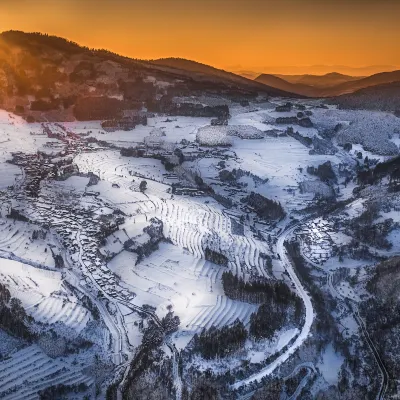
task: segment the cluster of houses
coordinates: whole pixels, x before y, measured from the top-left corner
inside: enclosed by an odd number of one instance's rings
[[[93,213],[92,205],[87,204],[82,208],[78,202],[57,201],[57,190],[52,190],[49,198],[41,190],[41,181],[45,179],[60,179],[67,174],[76,172],[73,168],[73,156],[77,149],[82,146],[81,137],[73,137],[61,126],[49,125],[43,125],[44,132],[48,137],[60,139],[66,145],[61,154],[49,155],[39,152],[35,154],[14,153],[12,162],[22,167],[25,171],[23,184],[13,195],[13,199],[17,201],[16,211],[46,228],[51,228],[57,233],[63,248],[67,249],[73,262],[80,266],[82,277],[82,284],[86,284],[91,287],[97,286],[97,291],[111,297],[127,302],[133,299],[136,295],[119,286],[117,277],[111,272],[99,251],[102,239],[110,233],[118,229],[118,225],[123,222],[123,216],[116,214],[111,214],[103,218]],[[66,194],[72,199],[78,195],[72,191]],[[35,197],[35,202],[25,202],[26,197]]]
[[[69,176],[77,171],[73,164],[73,157],[80,148],[84,145],[83,140],[80,136],[67,130],[61,124],[42,124],[43,134],[50,139],[56,139],[60,142],[50,141],[43,146],[52,150],[49,153],[42,151],[32,154],[28,154],[20,152],[13,153],[13,157],[10,162],[23,168],[25,173],[24,187],[27,194],[32,197],[37,197],[40,189],[40,184],[43,179],[62,179]]]
[[[296,237],[300,243],[303,256],[311,262],[321,266],[333,255],[333,241],[331,237],[332,229],[331,225],[326,221],[322,219],[318,219],[306,223],[301,227],[295,231]]]
[[[101,245],[101,241],[105,233],[118,229],[118,225],[121,221],[119,216],[112,216],[106,223],[98,218],[94,217],[90,209],[84,209],[66,205],[58,204],[50,200],[46,202],[43,198],[39,198],[33,205],[31,202],[23,212],[29,215],[34,215],[35,222],[54,230],[60,239],[63,248],[67,249],[73,261],[80,265],[83,280],[81,284],[87,284],[92,287],[94,283],[108,296],[126,301],[133,299],[135,295],[124,288],[119,286],[117,277],[109,269],[107,265],[99,251]]]

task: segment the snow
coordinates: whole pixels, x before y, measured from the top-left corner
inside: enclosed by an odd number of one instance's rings
[[[20,299],[28,314],[38,321],[53,324],[60,322],[69,327],[74,329],[79,333],[85,326],[90,318],[90,313],[78,303],[78,299],[74,295],[63,288],[61,276],[61,272],[46,270],[42,270],[20,262],[4,259],[0,259],[0,281],[7,286],[10,291],[12,297]]]
[[[5,161],[11,159],[11,152],[22,152],[30,154],[35,153],[39,150],[48,153],[56,153],[57,151],[47,147],[48,142],[54,145],[60,150],[64,147],[62,143],[55,139],[50,139],[42,134],[42,128],[40,124],[29,124],[24,120],[22,118],[2,110],[0,110],[0,130],[1,134],[0,145],[0,162],[4,163]]]
[[[7,163],[0,163],[0,190],[2,190],[6,189],[10,186],[14,185],[15,181],[21,176],[21,169],[18,167],[14,165]]]
[[[18,348],[24,345],[22,341],[11,336],[7,334],[4,330],[0,329],[0,357],[3,358],[14,351]]]
[[[19,221],[14,221],[10,219],[0,218],[0,250],[24,259],[47,267],[54,267],[54,260],[49,246],[56,246],[57,243],[51,233],[46,234],[46,239],[37,238],[39,239],[32,240],[33,231],[42,229],[39,226]]]
[[[210,368],[217,371],[240,365],[241,357],[256,363],[292,344],[270,364],[245,380],[236,382],[235,388],[271,374],[300,348],[310,335],[314,312],[309,294],[303,287],[286,255],[283,244],[300,225],[313,240],[306,255],[311,260],[324,259],[326,271],[342,266],[355,267],[364,262],[345,259],[343,263],[331,256],[333,243],[347,243],[351,238],[340,232],[335,233],[326,221],[320,220],[311,225],[305,220],[285,230],[292,213],[312,204],[315,193],[327,193],[326,185],[306,172],[307,168],[330,160],[335,171],[343,163],[352,165],[354,155],[339,150],[335,155],[310,155],[308,148],[290,136],[271,137],[265,132],[276,128],[283,130],[286,126],[275,126],[274,119],[285,114],[273,111],[271,104],[245,107],[232,105],[229,126],[210,126],[210,118],[173,117],[157,116],[149,119],[147,126],[138,125],[133,131],[103,132],[99,121],[64,123],[65,128],[76,133],[82,133],[117,146],[127,147],[162,140],[160,152],[170,153],[178,146],[190,160],[168,174],[159,159],[122,157],[119,150],[92,145],[89,152],[84,146],[72,155],[81,174],[94,173],[102,179],[95,185],[88,187],[89,177],[73,176],[63,181],[42,181],[37,199],[23,198],[23,192],[4,202],[1,208],[0,229],[0,279],[36,320],[80,334],[94,337],[115,364],[126,364],[143,338],[139,326],[143,305],[153,305],[159,318],[164,317],[170,304],[182,323],[170,340],[180,350],[185,348],[195,333],[204,328],[228,326],[238,318],[248,327],[251,313],[257,311],[258,305],[232,300],[225,296],[221,282],[222,273],[229,270],[241,277],[270,277],[260,254],[281,255],[273,260],[273,276],[288,280],[303,300],[306,309],[304,325],[283,327],[272,341],[247,345],[240,355],[226,362],[197,360],[200,369]],[[39,124],[27,124],[18,117],[0,111],[0,131],[5,139],[0,142],[0,191],[23,183],[24,173],[20,168],[6,162],[16,150],[31,153],[44,151],[62,160],[65,143],[45,137]],[[362,145],[371,144],[359,131],[366,128],[375,129],[382,120],[388,131],[383,136],[385,151],[394,120],[382,114],[355,114],[333,110],[316,111],[313,118],[319,129],[293,127],[306,137],[314,137],[323,123],[333,127],[339,122],[347,124],[339,141],[352,137]],[[251,190],[281,203],[289,215],[276,229],[256,221],[250,212],[240,234],[234,234],[232,218],[238,221],[246,211],[240,201]],[[171,195],[171,185],[178,182],[191,183],[190,173],[197,173],[218,192],[233,200],[235,206],[229,211],[210,196]],[[161,221],[165,240],[149,256],[139,260],[138,255],[125,248],[126,241],[131,238],[142,244],[149,242],[150,236],[142,231],[154,217]],[[34,346],[17,353],[9,365],[16,381],[23,379],[17,368],[27,355],[33,358],[29,371],[35,371],[35,360],[56,369],[60,360],[49,360]],[[328,383],[334,382],[343,359],[328,346],[319,367]],[[126,220],[103,240],[94,234],[102,216],[112,216],[118,209]],[[90,312],[82,306],[77,295],[63,284],[64,279],[90,298],[102,316],[102,327],[93,328]],[[228,170],[239,169],[252,173],[241,178],[238,187],[232,188],[222,184],[218,177],[223,159]],[[5,218],[11,205],[16,206],[39,225],[16,221]],[[204,259],[206,247],[225,254],[228,260],[227,266],[220,266]],[[67,267],[56,271],[50,248],[62,251]],[[346,208],[349,218],[358,215],[365,209],[361,199],[353,202]],[[336,289],[341,295],[358,300],[357,295],[348,284],[342,282]],[[41,228],[39,223],[51,227],[45,239],[32,239],[33,230]],[[351,198],[353,185],[339,187],[344,199]],[[195,138],[208,145],[231,144],[229,148],[201,148]],[[389,241],[400,242],[398,229],[389,234]],[[80,371],[71,371],[71,382],[83,379]],[[7,353],[15,344],[2,334]],[[138,189],[142,179],[148,182],[147,190],[143,193]],[[19,388],[14,398],[33,386],[31,381],[25,389]],[[383,216],[399,220],[397,213],[391,212]],[[344,322],[352,332],[354,320]],[[270,244],[259,239],[272,235]],[[61,373],[58,382],[70,382]],[[300,193],[300,183],[307,188],[306,193]],[[105,336],[100,341],[99,330]]]
[[[334,351],[333,347],[330,343],[325,350],[322,358],[322,362],[317,365],[327,383],[331,385],[336,384],[338,380],[338,374],[345,358],[340,354]]]
[[[400,253],[400,229],[394,229],[388,234],[387,239],[393,246],[392,247],[388,252],[389,254],[393,254],[394,255]]]
[[[212,126],[207,126],[200,129],[197,134],[196,139],[200,145],[207,146],[232,146],[232,139],[229,135],[228,127]]]
[[[123,278],[123,284],[137,295],[132,302],[139,306],[149,304],[157,308],[157,313],[161,316],[165,315],[167,305],[172,305],[175,312],[181,319],[181,327],[182,333],[177,343],[190,340],[193,335],[204,327],[219,326],[232,323],[237,318],[241,319],[246,325],[249,321],[250,314],[256,310],[257,306],[228,299],[223,293],[222,287],[217,278],[223,272],[220,267],[207,261],[195,257],[185,250],[167,243],[160,243],[158,251],[152,254],[136,265],[136,255],[126,251],[122,252],[108,263],[109,268]],[[183,333],[186,339],[181,338]]]
[[[110,143],[126,147],[133,146],[140,142],[143,142],[145,137],[149,136],[152,130],[158,128],[162,129],[165,134],[162,139],[168,143],[178,143],[183,139],[190,139],[195,140],[195,135],[199,127],[207,125],[211,122],[209,118],[184,117],[169,117],[167,123],[167,118],[162,116],[157,116],[153,118],[148,118],[148,122],[147,126],[139,125],[135,127],[133,131],[124,131],[106,132],[101,128],[100,121],[93,121],[73,122],[63,123],[63,125],[74,132],[83,133],[92,132],[88,135],[99,140],[104,140]]]
[[[20,399],[37,398],[37,392],[51,385],[64,384],[68,385],[83,383],[90,385],[92,383],[92,379],[82,374],[82,372],[79,368],[71,366],[59,360],[54,360],[50,358],[36,345],[31,345],[13,354],[11,358],[5,360],[0,363],[0,397],[7,400]]]
[[[284,332],[279,334],[279,339],[277,344],[276,351],[278,351],[285,347],[290,341],[292,339],[299,333],[299,330],[297,328],[293,328],[285,331]]]
[[[399,119],[390,113],[358,110],[336,110],[314,109],[312,119],[316,121],[317,125],[326,128],[334,128],[338,123],[342,123],[343,127],[337,134],[337,139],[339,143],[344,144],[347,142],[359,144],[363,146],[363,151],[367,150],[371,152],[367,156],[380,155],[385,156],[398,154],[399,150],[397,145],[391,139],[398,132],[400,125]]]

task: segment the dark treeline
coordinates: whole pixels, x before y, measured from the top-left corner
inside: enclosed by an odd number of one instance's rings
[[[122,148],[120,151],[121,156],[128,157],[143,157],[145,153],[145,150],[143,149],[138,149],[131,147],[127,148]]]
[[[285,324],[290,322],[299,323],[301,318],[303,307],[301,299],[282,281],[262,280],[257,280],[246,282],[229,271],[223,273],[222,278],[224,293],[231,299],[254,303],[262,303],[257,312],[252,314],[250,320],[250,334],[257,339],[266,338],[270,338],[274,335],[275,331],[279,329]]]
[[[52,400],[56,399],[67,398],[67,394],[76,393],[74,394],[81,393],[87,391],[88,387],[84,382],[79,384],[69,385],[60,384],[49,387],[43,390],[39,391],[38,395],[40,400]]]
[[[374,203],[366,203],[366,210],[359,216],[351,220],[347,223],[346,230],[350,231],[346,233],[359,241],[368,245],[381,249],[390,249],[393,245],[388,241],[387,236],[395,226],[392,219],[386,219],[381,222],[373,222],[380,217],[379,212],[379,206]]]
[[[221,253],[210,249],[208,246],[204,251],[205,255],[205,259],[214,263],[218,265],[227,266],[229,261],[227,257]]]
[[[10,212],[7,216],[7,218],[13,219],[15,221],[29,222],[29,219],[22,215],[19,210],[17,210],[13,208],[11,208]]]
[[[269,303],[264,303],[259,307],[258,311],[250,316],[250,327],[249,329],[250,335],[257,339],[261,339],[265,338],[268,339],[272,338],[276,331],[280,329],[285,325],[290,323],[299,324],[301,319],[302,311],[302,302],[297,296],[293,303],[286,304],[273,301]],[[287,307],[290,305],[295,307]]]
[[[251,172],[241,169],[242,168],[236,169],[235,168],[230,171],[228,169],[224,169],[219,172],[219,177],[222,182],[236,183],[243,177],[248,177],[252,178],[255,183],[260,185],[263,184],[267,183],[269,179],[267,178],[263,179],[256,175],[251,173]]]
[[[364,317],[369,334],[380,355],[391,378],[392,383],[391,386],[396,391],[396,379],[400,374],[400,365],[398,361],[398,357],[400,346],[400,312],[399,287],[400,265],[400,257],[396,256],[388,259],[376,265],[372,275],[368,281],[366,287],[371,296],[360,305],[360,312]]]
[[[256,213],[260,217],[267,220],[280,220],[284,218],[285,214],[284,210],[280,203],[269,199],[255,192],[251,192],[250,195],[242,199],[241,201],[248,204]]]
[[[147,327],[142,328],[143,336],[142,342],[137,348],[134,356],[130,364],[128,375],[125,380],[122,390],[122,400],[140,400],[145,398],[152,399],[173,398],[172,369],[171,360],[165,355],[161,348],[165,335],[176,330],[179,325],[179,319],[168,307],[169,311],[166,316],[161,319],[161,326],[150,317],[147,321]],[[116,400],[118,397],[118,383],[116,381],[107,388],[106,397],[107,400]],[[154,311],[151,306],[146,306],[145,309],[150,312]]]
[[[222,276],[222,281],[225,294],[231,299],[254,303],[260,303],[271,302],[273,301],[287,305],[294,302],[297,297],[284,282],[261,279],[246,282],[229,271],[230,272],[224,272]]]
[[[180,319],[178,316],[174,315],[174,311],[169,311],[166,315],[166,316],[162,318],[161,323],[165,333],[171,333],[177,331],[180,324]]]
[[[313,306],[316,313],[315,324],[316,331],[320,337],[322,346],[324,341],[332,344],[335,351],[340,352],[346,357],[350,359],[351,358],[348,347],[341,334],[336,324],[331,312],[336,306],[336,300],[329,294],[324,293],[314,281],[309,268],[306,265],[303,258],[302,258],[298,242],[285,242],[285,246],[295,268],[297,274],[308,291],[312,300]],[[356,363],[359,361],[355,360],[353,361]]]
[[[27,316],[20,300],[16,298],[12,298],[9,291],[6,286],[0,283],[0,328],[13,336],[27,340],[34,340],[34,335],[30,331],[25,322],[32,317]]]
[[[243,347],[248,335],[246,330],[242,322],[237,319],[232,326],[225,326],[220,329],[213,326],[209,330],[203,329],[200,335],[196,334],[193,340],[194,342],[194,350],[200,353],[204,358],[209,359],[220,357],[224,357],[229,355]]]
[[[335,183],[337,180],[336,176],[332,168],[331,162],[329,161],[328,161],[322,164],[321,164],[316,168],[312,166],[307,167],[307,172],[312,175],[318,176],[319,177],[321,181],[328,183]]]
[[[359,184],[374,184],[380,181],[385,177],[389,177],[390,183],[392,184],[397,183],[400,179],[400,156],[398,156],[386,161],[380,162],[373,169],[361,170],[359,171],[357,177]]]

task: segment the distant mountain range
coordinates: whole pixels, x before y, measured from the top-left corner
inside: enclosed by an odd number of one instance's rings
[[[315,87],[325,88],[341,84],[347,82],[358,80],[364,78],[363,76],[352,76],[341,74],[336,72],[332,72],[324,75],[312,75],[308,74],[302,75],[274,75],[291,83],[302,84]]]
[[[266,74],[259,75],[255,80],[259,82],[272,87],[306,96],[315,97],[332,97],[354,92],[360,89],[372,86],[388,83],[400,81],[400,70],[389,72],[384,72],[372,75],[368,77],[356,77],[344,75],[337,73],[330,73],[322,76],[308,75],[290,76],[282,75],[278,76]]]
[[[382,72],[388,72],[399,69],[399,66],[393,65],[373,65],[361,67],[351,67],[343,65],[321,65],[299,66],[266,66],[249,68],[245,68],[236,65],[236,66],[227,67],[226,69],[240,75],[248,77],[252,79],[262,74],[270,74],[278,76],[283,75],[303,75],[307,74],[314,75],[324,75],[335,71],[338,73],[357,77],[368,76]]]

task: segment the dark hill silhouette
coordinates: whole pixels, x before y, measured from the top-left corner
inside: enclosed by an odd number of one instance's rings
[[[173,96],[192,96],[205,95],[220,96],[233,101],[254,100],[260,95],[264,96],[298,97],[297,94],[285,92],[237,75],[208,66],[186,60],[181,66],[159,64],[153,61],[128,58],[103,49],[91,49],[59,37],[36,33],[26,33],[19,31],[8,31],[0,34],[0,107],[26,117],[30,116],[39,121],[48,120],[73,120],[79,114],[80,118],[97,118],[105,110],[107,119],[126,114],[125,110],[140,110],[144,104],[154,111],[173,113]],[[189,107],[188,114],[192,112]],[[79,112],[75,112],[78,106]]]
[[[319,84],[314,86],[303,84],[305,80],[316,82],[317,80],[316,76],[313,77],[309,76],[308,77],[304,76],[296,78],[299,83],[289,82],[282,78],[273,75],[263,74],[256,78],[256,81],[284,90],[311,97],[332,97],[354,92],[360,89],[382,84],[400,81],[400,70],[395,71],[378,73],[364,78],[356,78],[339,84],[331,85],[333,80],[343,79],[348,79],[350,78],[336,73],[325,75],[319,78]],[[324,80],[327,82],[325,86],[321,86]],[[293,80],[293,76],[289,79]]]
[[[320,97],[320,90],[309,85],[299,83],[295,83],[289,82],[282,78],[274,75],[268,74],[262,74],[255,79],[256,81],[264,84],[268,86],[274,87],[278,89],[288,91],[302,95],[312,97]]]
[[[352,76],[341,74],[336,72],[332,72],[324,75],[312,75],[308,74],[302,75],[275,75],[289,82],[298,84],[298,83],[311,86],[324,88],[333,86],[341,84],[346,82],[355,81],[364,78],[363,76]]]
[[[389,83],[393,82],[400,81],[400,70],[389,72],[384,72],[372,75],[368,77],[360,79],[355,81],[343,83],[332,88],[332,92],[329,92],[329,89],[327,89],[327,96],[338,95],[355,92],[354,91],[372,86]]]
[[[326,102],[336,104],[343,109],[363,109],[372,110],[391,111],[400,112],[400,81],[394,82],[371,86],[366,88],[361,89],[350,94],[347,94],[336,97],[329,100]]]
[[[172,68],[176,70],[185,71],[191,73],[192,76],[203,77],[209,76],[210,77],[218,78],[224,81],[234,82],[238,84],[248,85],[252,86],[256,82],[258,86],[253,86],[260,90],[266,90],[265,85],[261,87],[262,82],[258,82],[233,73],[231,72],[216,68],[199,62],[181,58],[163,58],[154,60],[150,60],[150,63],[157,66],[168,67]],[[282,93],[285,91],[276,91],[277,88],[273,87],[268,89],[272,95],[282,96],[281,95],[293,96],[293,93]]]

